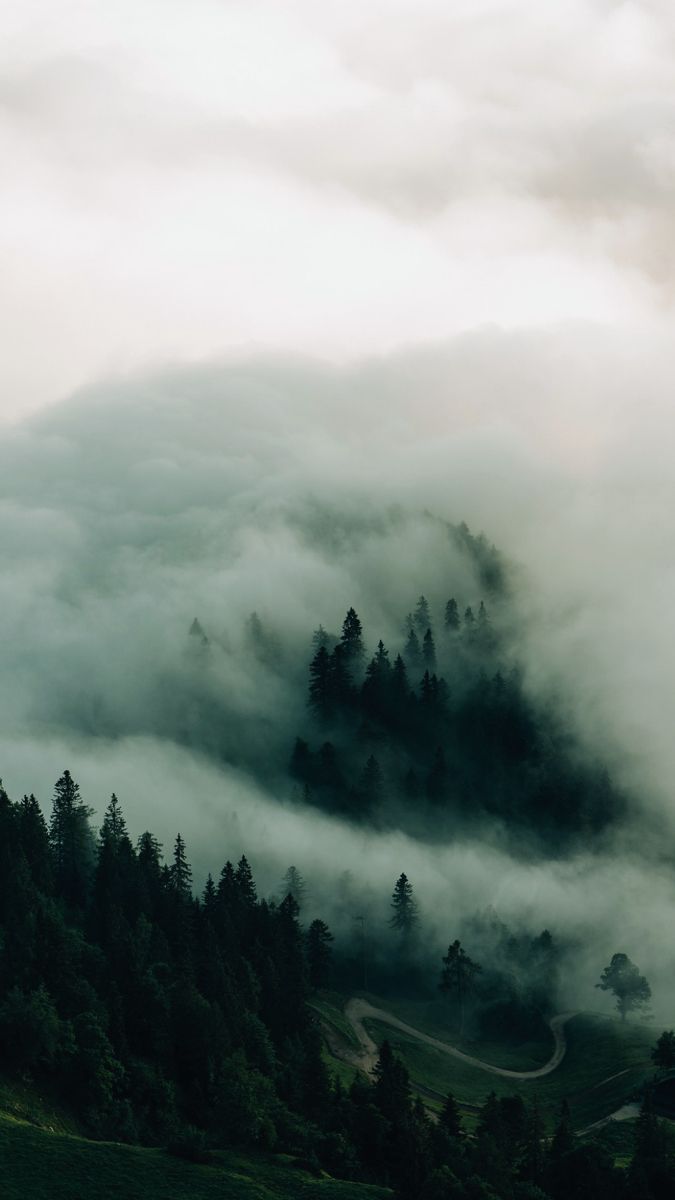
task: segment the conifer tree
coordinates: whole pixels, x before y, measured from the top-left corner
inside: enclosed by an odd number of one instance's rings
[[[31,793],[30,797],[25,795],[19,805],[18,820],[20,840],[24,855],[34,882],[41,890],[48,892],[51,886],[52,872],[48,827],[35,796]]]
[[[363,806],[366,811],[371,811],[375,809],[381,804],[383,797],[383,778],[381,768],[375,756],[371,754],[366,763],[360,779],[359,790],[363,802]]]
[[[454,997],[458,1003],[460,1012],[460,1033],[463,1033],[465,1016],[465,1001],[473,986],[476,976],[480,973],[482,968],[468,956],[462,947],[459,940],[455,940],[448,948],[447,954],[442,958],[443,966],[439,983],[439,988],[443,993]]]
[[[317,629],[313,632],[311,641],[315,654],[320,648],[330,649],[331,638],[330,636],[321,624],[320,624]]]
[[[470,632],[475,624],[475,617],[472,609],[469,605],[465,610],[464,617],[464,625],[468,632]]]
[[[443,800],[446,791],[447,775],[445,756],[442,746],[438,746],[435,751],[434,760],[431,769],[427,778],[427,794],[430,800],[437,804]]]
[[[117,852],[124,841],[129,842],[126,824],[117,796],[113,793],[109,804],[106,810],[99,835],[101,845],[109,846]]]
[[[290,865],[283,876],[281,888],[281,899],[283,900],[286,896],[291,895],[298,906],[298,911],[301,911],[306,897],[307,888],[302,875],[294,865]]]
[[[202,900],[203,908],[207,915],[212,916],[216,908],[217,902],[217,894],[215,885],[211,874],[209,871],[203,893]]]
[[[331,658],[325,645],[320,645],[310,665],[309,672],[310,679],[309,688],[309,705],[316,717],[321,721],[326,721],[331,714],[332,705],[331,680]]]
[[[364,655],[364,649],[361,622],[354,608],[350,607],[343,622],[340,643],[343,649],[346,661],[352,670],[358,667]]]
[[[436,664],[436,655],[435,646],[432,634],[431,629],[427,627],[423,640],[423,658],[426,668],[430,671],[434,671]]]
[[[239,896],[239,888],[235,870],[232,863],[228,860],[222,869],[217,887],[217,895],[219,903],[227,909],[232,908],[235,904]]]
[[[419,640],[415,629],[411,625],[404,649],[404,656],[409,666],[414,668],[420,664],[422,655]]]
[[[239,897],[245,905],[250,907],[254,906],[257,900],[257,894],[251,868],[245,855],[241,855],[235,874]]]
[[[453,1094],[448,1093],[438,1118],[439,1123],[451,1137],[458,1138],[462,1136],[462,1130],[460,1113],[459,1108]]]
[[[418,600],[416,606],[414,616],[415,625],[420,634],[424,634],[426,630],[430,628],[431,624],[431,620],[429,606],[425,597],[421,595]]]
[[[192,870],[187,860],[185,843],[181,835],[177,833],[174,845],[173,860],[169,872],[170,883],[173,891],[183,898],[189,898],[191,894]]]
[[[307,935],[307,956],[310,984],[315,989],[326,986],[329,974],[332,954],[331,947],[334,938],[327,924],[319,918],[311,923]]]
[[[457,602],[454,598],[450,598],[446,604],[444,616],[444,623],[446,631],[457,631],[460,627],[460,617]]]
[[[84,904],[88,882],[93,868],[94,852],[93,836],[89,824],[89,818],[94,812],[82,802],[78,785],[67,769],[55,785],[49,834],[53,857],[56,885],[70,904]]]
[[[391,902],[392,914],[389,921],[390,926],[405,936],[412,934],[419,922],[418,906],[414,897],[413,888],[405,873],[401,874],[396,882]]]

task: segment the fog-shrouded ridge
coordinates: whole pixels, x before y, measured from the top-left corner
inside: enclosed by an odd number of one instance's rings
[[[558,932],[580,945],[565,996],[588,1000],[600,966],[617,947],[629,953],[652,978],[658,1010],[673,998],[667,934],[673,903],[670,710],[675,669],[666,629],[674,588],[660,514],[673,495],[664,439],[670,428],[664,385],[672,354],[660,343],[627,347],[604,332],[565,328],[542,335],[482,333],[345,369],[294,360],[262,359],[163,372],[101,385],[12,430],[0,449],[3,638],[1,654],[2,774],[13,796],[33,789],[47,807],[53,782],[67,764],[99,816],[112,789],[118,792],[134,833],[150,826],[168,846],[177,828],[185,835],[198,877],[245,850],[269,891],[291,860],[306,874],[317,910],[332,912],[334,887],[345,870],[352,872],[374,914],[385,914],[393,881],[402,869],[414,880],[431,938],[441,947],[463,917],[492,904],[502,917]],[[464,520],[497,544],[508,566],[512,639],[531,695],[556,706],[589,755],[604,761],[632,798],[630,816],[600,847],[545,863],[512,858],[491,837],[431,847],[397,833],[356,830],[300,805],[280,777],[249,770],[251,761],[281,761],[305,714],[304,683],[311,631],[320,623],[336,632],[348,605],[357,607],[369,645],[398,636],[401,620],[422,590],[436,609],[451,593],[476,603],[482,586],[475,564],[448,536],[448,524]],[[254,610],[279,642],[286,669],[272,672],[247,643],[246,618]],[[204,664],[187,632],[196,615],[220,651]],[[208,753],[216,733],[222,754]]]

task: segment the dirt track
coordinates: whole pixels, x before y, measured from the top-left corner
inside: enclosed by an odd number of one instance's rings
[[[364,1018],[376,1019],[474,1067],[499,1076],[522,1080],[535,1079],[548,1075],[558,1067],[564,1058],[567,1047],[564,1029],[567,1022],[576,1014],[572,1012],[557,1015],[549,1022],[554,1038],[554,1052],[548,1062],[541,1067],[530,1071],[517,1071],[492,1065],[465,1053],[449,1044],[417,1030],[386,1011],[375,1007],[361,998],[351,998],[345,1008],[345,1015],[352,1027],[361,1047],[360,1053],[353,1053],[352,1064],[371,1074],[378,1056],[378,1048],[363,1025]]]

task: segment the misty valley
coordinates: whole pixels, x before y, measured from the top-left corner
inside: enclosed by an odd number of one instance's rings
[[[335,627],[294,623],[272,604],[216,626],[213,609],[179,625],[147,664],[144,706],[116,699],[114,659],[80,678],[51,729],[86,764],[97,743],[112,763],[152,761],[154,740],[173,749],[161,768],[160,831],[137,827],[143,806],[113,797],[98,816],[102,778],[89,776],[96,796],[65,769],[49,793],[14,799],[0,790],[0,961],[1,1147],[17,1158],[13,1176],[24,1194],[47,1195],[53,1173],[65,1173],[64,1196],[83,1196],[88,1169],[123,1180],[126,1195],[254,1197],[261,1178],[272,1196],[400,1197],[404,1200],[552,1200],[665,1197],[673,1190],[675,1033],[656,1024],[662,978],[632,961],[612,920],[595,929],[583,912],[585,879],[599,871],[640,809],[554,698],[531,686],[517,574],[486,538],[427,514],[376,514],[366,522],[329,512],[333,543],[325,542],[325,516],[310,506],[291,520],[300,543],[331,559],[371,550],[382,538],[431,538],[434,562],[423,595],[410,596],[408,570],[396,568],[365,623],[351,604]],[[236,795],[233,812],[219,806],[208,845],[200,834],[200,788],[214,781]],[[200,773],[174,791],[168,777],[177,755],[190,754]],[[548,887],[527,882],[538,872],[556,878],[568,911]],[[514,904],[513,882],[534,894]],[[123,787],[144,791],[131,772]],[[176,826],[167,839],[167,805]]]

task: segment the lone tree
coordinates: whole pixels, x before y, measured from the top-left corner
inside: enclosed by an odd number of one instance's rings
[[[460,1012],[460,1034],[464,1031],[465,1008],[466,998],[472,987],[476,976],[481,972],[482,968],[470,958],[461,946],[460,941],[456,939],[448,948],[447,955],[442,958],[443,965],[439,982],[439,988],[444,994],[454,997],[458,1004]]]
[[[651,1054],[652,1061],[659,1070],[670,1070],[675,1068],[675,1030],[662,1031]]]
[[[611,991],[616,999],[616,1005],[623,1021],[628,1013],[637,1009],[645,1009],[651,998],[651,988],[645,976],[641,975],[638,967],[623,953],[615,953],[612,958],[610,964],[603,970],[600,982],[595,985],[603,991]]]
[[[405,873],[402,873],[396,882],[391,902],[393,912],[389,922],[390,926],[406,937],[411,935],[419,921],[418,908],[413,892],[413,888]]]

